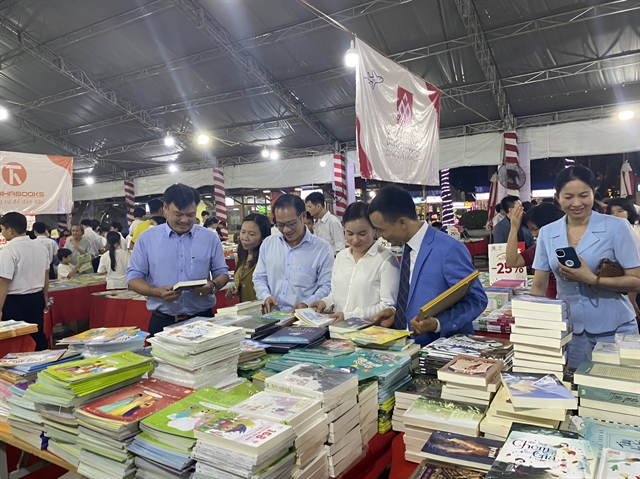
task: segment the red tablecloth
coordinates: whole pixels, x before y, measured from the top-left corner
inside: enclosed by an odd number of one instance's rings
[[[367,455],[358,463],[351,468],[348,472],[344,474],[343,479],[377,479],[386,469],[392,461],[392,454],[391,445],[396,434],[393,430],[385,434],[376,434],[368,443],[369,449]],[[390,479],[395,479],[395,476],[389,475]]]
[[[21,336],[0,340],[0,357],[4,357],[7,353],[24,352],[30,352],[35,351],[35,341],[31,337],[31,335],[24,335]]]
[[[92,296],[92,305],[90,315],[90,328],[109,327],[135,326],[144,331],[147,331],[151,313],[146,307],[146,301],[113,298],[102,296]],[[237,299],[231,300],[227,300],[225,296],[226,291],[216,292],[217,306],[222,307],[230,306],[237,303]]]
[[[227,267],[228,267],[229,271],[235,271],[236,264],[236,260],[234,259],[225,259]]]
[[[493,338],[509,340],[511,334],[507,333],[488,332],[486,331],[474,331],[474,335],[484,336]]]
[[[472,257],[479,255],[488,255],[488,248],[489,242],[488,237],[480,241],[468,242],[463,242],[469,251]]]
[[[90,318],[92,299],[92,293],[106,290],[106,284],[93,285],[50,292],[49,297],[53,296],[55,300],[54,304],[49,314],[51,327],[56,325]],[[45,324],[45,335],[49,326]],[[48,321],[45,317],[45,323]]]
[[[392,448],[392,466],[389,478],[392,479],[405,479],[409,478],[416,468],[419,465],[405,460],[405,445],[403,439],[404,433],[400,433],[393,439]]]

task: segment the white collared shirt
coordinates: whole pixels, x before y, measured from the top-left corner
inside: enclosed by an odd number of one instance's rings
[[[19,236],[7,242],[0,252],[0,277],[11,280],[8,290],[9,295],[21,295],[35,293],[44,289],[45,277],[48,273],[50,264],[47,250],[40,241],[35,241],[26,236]]]
[[[102,236],[98,234],[91,228],[85,228],[83,236],[89,241],[90,241],[93,246],[95,250],[94,254],[98,254],[100,250],[104,248],[103,244],[103,240]],[[105,241],[106,244],[106,238]]]
[[[46,248],[49,255],[49,263],[53,263],[59,248],[55,240],[52,239],[45,236],[37,236],[35,240],[42,244]]]
[[[344,230],[341,222],[338,218],[327,211],[323,217],[317,221],[314,227],[314,234],[320,238],[328,242],[332,248],[334,255],[345,249]]]
[[[347,249],[340,251],[336,257],[332,274],[332,292],[322,300],[329,307],[334,306],[334,312],[343,312],[346,319],[353,317],[370,319],[381,311],[394,305],[397,298],[400,271],[398,261],[392,253],[378,242],[374,242],[368,252],[356,263],[351,250]]]
[[[114,289],[127,289],[126,270],[129,265],[130,256],[128,250],[121,248],[115,250],[116,267],[114,272],[111,267],[111,257],[108,251],[101,256],[97,273],[106,273],[107,284],[106,288],[109,290]]]

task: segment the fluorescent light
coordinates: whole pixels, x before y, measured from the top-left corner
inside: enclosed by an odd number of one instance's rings
[[[263,193],[269,193],[272,191],[268,190],[263,190]]]
[[[8,118],[9,114],[8,110],[5,108],[4,107],[0,107],[0,120],[4,120]]]
[[[89,176],[85,178],[85,183],[89,185],[94,184],[95,181],[93,177]]]
[[[175,138],[169,133],[171,132],[167,132],[166,136],[164,139],[164,144],[167,146],[174,146],[175,144]]]
[[[635,114],[634,111],[630,110],[624,110],[626,111],[621,111],[618,116],[620,120],[624,121],[633,119]]]
[[[350,48],[346,51],[345,58],[345,63],[347,67],[353,68],[357,66],[359,60],[359,56],[355,48],[354,40],[350,40]]]
[[[169,172],[174,173],[178,171],[178,167],[177,166],[172,164],[168,168]]]
[[[265,147],[261,152],[262,159],[263,158],[269,158],[270,154],[269,150]]]
[[[270,153],[270,159],[272,160],[276,160],[280,159],[280,152],[277,150],[272,150]]]
[[[204,134],[199,134],[197,138],[197,143],[201,145],[205,145],[209,143],[210,139],[210,138],[208,135]]]
[[[325,160],[321,160],[319,163],[320,168],[321,167],[325,167],[327,163],[326,162]]]
[[[295,191],[299,191],[300,192],[304,190],[301,188],[295,188]]]
[[[120,205],[116,203],[117,204],[113,204],[114,207],[118,207]]]

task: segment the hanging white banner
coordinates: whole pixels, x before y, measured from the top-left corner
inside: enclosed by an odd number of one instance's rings
[[[0,215],[13,211],[25,214],[70,214],[73,206],[72,193],[73,186],[72,181],[73,157],[53,156],[26,153],[0,152]]]
[[[403,67],[379,53],[365,43],[357,39],[354,45],[359,55],[359,63],[356,70],[356,135],[361,174],[363,178],[410,184],[439,185],[439,127],[440,91]]]

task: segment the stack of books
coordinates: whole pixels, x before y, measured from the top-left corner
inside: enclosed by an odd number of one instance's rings
[[[148,341],[152,344],[152,355],[159,362],[153,373],[153,377],[189,388],[198,389],[209,386],[220,387],[237,380],[237,368],[240,351],[240,343],[244,336],[242,328],[216,325],[206,321],[197,321],[184,325],[180,325],[166,328]]]
[[[460,354],[474,357],[498,360],[503,362],[505,371],[511,371],[513,355],[513,346],[511,342],[507,340],[473,335],[460,334],[445,338],[440,338],[424,347],[420,351],[420,373],[432,376],[436,376],[438,371],[450,361]]]
[[[275,360],[282,357],[282,355],[270,354],[266,354],[259,357],[248,361],[243,363],[238,363],[238,373],[240,377],[252,380],[259,373],[263,370],[270,361]],[[262,389],[264,389],[264,385],[262,385]]]
[[[294,349],[289,352],[278,360],[270,361],[267,368],[275,372],[280,372],[297,364],[305,363],[323,367],[331,364],[339,358],[352,354],[355,350],[353,343],[347,340],[339,340],[331,339],[323,341],[315,346]]]
[[[574,383],[578,385],[579,404],[579,416],[636,426],[640,426],[640,368],[609,364],[590,362],[583,362],[574,373]]]
[[[511,302],[510,302],[498,309],[493,309],[487,308],[477,319],[473,321],[473,327],[475,332],[488,332],[505,334],[509,334],[515,321],[515,319],[512,314]]]
[[[596,456],[588,441],[563,437],[549,436],[512,430],[486,475],[486,479],[497,479],[522,476],[558,478],[608,479],[615,477],[627,477],[623,475],[595,475]]]
[[[266,354],[266,350],[267,344],[257,341],[249,339],[243,339],[240,346],[241,348],[238,363],[239,365],[247,363],[255,360],[260,358]]]
[[[8,423],[10,427],[10,433],[38,449],[46,449],[48,446],[49,439],[45,432],[45,428],[42,418],[39,414],[33,401],[28,400],[24,396],[26,390],[34,382],[32,381],[10,386],[11,395],[7,400],[9,407]]]
[[[640,367],[640,334],[617,334],[615,336],[615,342],[618,347],[621,361],[621,364]]]
[[[493,399],[487,412],[487,416],[481,425],[481,430],[487,437],[498,438],[504,440],[507,436],[514,422],[524,424],[557,429],[560,423],[566,418],[567,410],[577,409],[577,400],[569,388],[553,374],[525,373],[508,373],[502,372],[502,379],[503,386]]]
[[[274,333],[279,330],[278,320],[257,316],[252,316],[234,323],[233,325],[237,327],[241,327],[244,331],[246,339],[251,339],[258,340]]]
[[[370,326],[370,327],[352,332],[342,334],[343,338],[353,341],[358,346],[373,349],[380,349],[387,350],[393,347],[405,347],[407,343],[405,338],[411,334],[407,331],[403,331],[380,327],[381,326]]]
[[[403,415],[420,396],[433,399],[440,399],[442,394],[443,382],[435,378],[422,375],[418,375],[413,378],[410,383],[395,392],[395,402],[392,419],[392,427],[394,431],[401,432],[405,431],[403,419]]]
[[[280,311],[272,311],[272,312],[262,315],[263,318],[274,319],[278,321],[278,325],[280,328],[288,326],[292,326],[297,320],[293,313],[284,312]]]
[[[239,303],[232,306],[217,309],[217,315],[221,316],[224,315],[250,315],[261,314],[263,305],[263,301],[258,300],[254,301],[248,301]]]
[[[457,479],[484,479],[484,473],[469,470],[453,466],[446,466],[434,464],[425,459],[416,469],[410,477],[409,479],[428,479],[432,478],[437,479],[444,478]]]
[[[296,310],[294,314],[297,319],[297,325],[304,327],[326,327],[333,323],[335,320],[327,315],[316,312],[315,308],[305,308]]]
[[[513,362],[513,371],[518,372],[548,373],[553,372],[562,380],[567,367],[566,345],[572,338],[572,325],[568,324],[569,310],[569,301],[526,295],[522,295],[512,300],[512,310],[516,321],[511,331],[510,340],[514,344],[515,356]]]
[[[196,391],[151,378],[147,379],[109,395],[75,410],[74,414],[78,420],[79,425],[77,443],[81,450],[78,468],[79,473],[88,477],[103,477],[124,478],[135,472],[134,456],[126,448],[139,432],[139,422],[146,417],[182,399]]]
[[[143,352],[145,340],[150,334],[142,331],[135,327],[123,327],[121,328],[97,328],[91,329],[70,337],[58,341],[58,345],[67,345],[69,353],[74,353],[81,354],[86,358],[101,356],[107,354],[122,351],[131,351],[137,353]]]
[[[327,436],[326,415],[319,400],[305,397],[288,395],[271,391],[263,391],[232,407],[230,411],[246,416],[254,417],[291,426],[295,434],[296,464],[299,469],[304,469],[321,451]]]
[[[474,437],[479,435],[479,427],[485,412],[485,407],[433,398],[419,397],[402,416],[405,430],[404,440],[406,448],[404,457],[407,461],[419,463],[426,457],[421,450],[434,431],[439,430]]]
[[[500,384],[500,373],[503,367],[503,361],[459,355],[438,371],[438,379],[445,382],[441,395],[442,399],[486,406],[488,407]]]
[[[0,431],[8,431],[7,421],[9,414],[10,406],[7,400],[12,394],[10,388],[12,384],[4,379],[0,378]]]
[[[375,435],[378,431],[378,382],[374,380],[364,382],[359,385],[358,402],[360,409],[360,427],[363,443],[364,444],[368,443]]]
[[[457,471],[452,477],[469,478],[475,477],[474,472],[486,472],[491,468],[503,445],[503,441],[492,440],[485,437],[478,437],[436,430],[431,435],[419,454],[429,461],[435,461],[449,465],[462,467],[473,472],[468,474],[464,471]],[[508,477],[519,477],[517,476],[504,476]]]
[[[266,352],[276,354],[285,354],[293,349],[305,347],[313,347],[320,344],[326,339],[327,331],[327,327],[313,327],[287,326],[274,333],[260,340],[269,345]]]
[[[135,455],[135,464],[138,469],[137,476],[148,477],[188,477],[194,461],[191,457],[192,450],[196,442],[194,430],[214,417],[221,412],[249,397],[244,395],[225,393],[213,388],[208,387],[194,393],[143,419],[140,423],[141,433],[137,435],[127,449]]]
[[[38,326],[35,324],[28,323],[24,321],[8,320],[4,321],[0,321],[0,340],[21,336],[38,332]]]
[[[229,411],[221,411],[194,430],[194,435],[198,441],[192,452],[192,458],[197,460],[196,469],[192,479],[218,479],[222,477],[236,477],[247,478],[256,477],[274,479],[291,476],[296,456],[292,447],[295,435],[291,426],[262,419],[255,416],[248,416]]]
[[[335,477],[348,469],[362,451],[362,438],[359,421],[360,415],[359,406],[357,401],[358,389],[358,378],[355,374],[345,373],[329,369],[321,369],[310,365],[300,364],[266,379],[266,389],[320,400],[329,424],[328,437],[325,441],[329,464],[329,476]]]
[[[80,358],[80,354],[71,352],[64,349],[58,350],[47,350],[31,352],[8,353],[5,357],[0,360],[0,371],[5,372],[8,376],[17,377],[21,377],[26,381],[31,381],[35,380],[37,373],[55,364],[58,365],[67,362],[74,361]],[[10,384],[15,384],[16,380],[12,380]]]
[[[356,317],[351,317],[337,323],[329,324],[329,334],[332,339],[345,339],[343,335],[348,333],[352,333],[369,327],[373,325],[370,321],[365,319]]]

